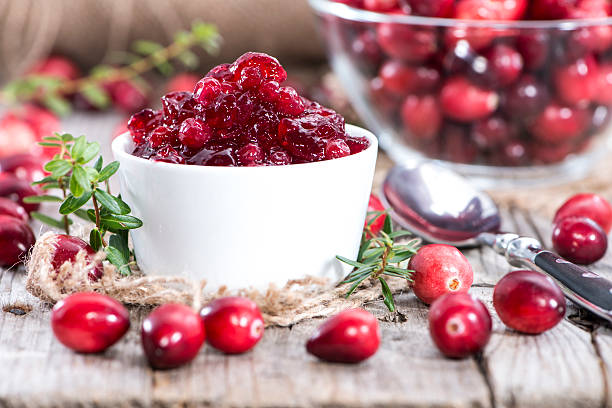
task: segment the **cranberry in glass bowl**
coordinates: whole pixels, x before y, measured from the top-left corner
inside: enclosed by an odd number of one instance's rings
[[[282,287],[290,280],[314,276],[328,278],[331,285],[350,272],[334,257],[338,254],[354,258],[357,254],[366,216],[377,154],[377,140],[371,132],[344,123],[344,119],[334,111],[299,96],[296,91],[282,84],[287,75],[277,60],[264,54],[247,53],[233,63],[217,66],[198,82],[193,92],[171,93],[162,97],[162,110],[145,109],[131,117],[128,127],[129,132],[119,136],[112,143],[113,153],[121,165],[119,171],[122,197],[145,225],[131,233],[139,267],[144,273],[154,275],[177,275],[207,281],[206,290],[212,290],[224,286],[230,289],[254,288],[264,290],[272,283]]]
[[[520,184],[551,183],[580,178],[605,151],[601,149],[609,129],[612,52],[612,18],[606,1],[502,1],[456,0],[452,1],[398,0],[385,9],[368,7],[365,3],[325,0],[309,0],[319,18],[321,31],[327,44],[330,62],[359,116],[378,137],[382,147],[397,163],[425,157],[438,160],[473,179],[483,187],[515,186]],[[556,4],[562,13],[552,12]],[[367,37],[367,53],[363,44]]]

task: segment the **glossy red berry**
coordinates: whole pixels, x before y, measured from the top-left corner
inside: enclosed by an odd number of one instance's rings
[[[198,314],[189,307],[181,304],[165,304],[157,308],[146,317],[142,325],[141,335],[143,348],[150,365],[154,368],[161,369],[168,369],[177,367],[192,361],[197,355],[205,339],[205,330],[204,323]]]
[[[506,114],[514,118],[523,119],[526,117],[531,117],[537,115],[545,109],[550,99],[548,89],[532,75],[525,75],[520,78],[506,90],[503,107]]]
[[[587,193],[575,194],[562,204],[557,211],[554,217],[553,223],[557,223],[563,219],[569,217],[584,217],[592,219],[595,222],[608,234],[612,228],[612,206],[608,200],[597,194]]]
[[[350,155],[351,151],[348,145],[344,140],[338,139],[334,139],[332,140],[328,140],[326,144],[325,151],[325,157],[328,159],[332,159],[344,157]]]
[[[588,111],[581,108],[559,105],[555,103],[551,103],[538,115],[530,125],[530,129],[533,135],[540,141],[555,144],[575,140],[581,136],[586,129],[589,123]]]
[[[555,225],[553,230],[552,239],[553,247],[559,255],[576,264],[590,264],[602,258],[607,250],[607,236],[603,229],[591,219],[583,217],[567,217],[559,220]]]
[[[492,329],[492,322],[489,312],[482,302],[468,293],[448,293],[434,301],[429,310],[429,329],[431,337],[438,348],[446,357],[457,358],[463,358],[483,350],[490,338]]]
[[[109,83],[107,87],[109,90],[110,96],[115,106],[127,113],[134,113],[144,108],[148,103],[148,97],[141,87],[132,82],[125,80]]]
[[[402,104],[400,114],[407,133],[412,137],[422,140],[431,140],[438,136],[442,123],[442,113],[436,97],[429,95],[420,96],[414,95],[409,95]]]
[[[398,7],[398,0],[363,0],[363,7],[367,10],[379,12],[388,12],[393,10]]]
[[[209,126],[200,120],[195,118],[187,118],[182,123],[178,135],[179,140],[186,146],[191,149],[201,149],[212,137],[212,131]]]
[[[485,89],[471,83],[466,79],[462,77],[455,77],[449,79],[443,86],[440,95],[440,102],[443,113],[456,121],[468,122],[484,118],[488,116],[497,109],[499,101],[499,95],[494,91]]]
[[[410,8],[415,15],[431,17],[449,17],[453,14],[454,4],[454,0],[403,0]]]
[[[8,113],[0,117],[0,157],[5,157],[30,151],[37,141],[37,136],[34,130],[26,121],[12,113]]]
[[[247,52],[237,59],[232,65],[234,72],[234,79],[239,80],[245,69],[249,67],[254,67],[258,68],[264,81],[274,81],[281,83],[287,79],[287,74],[286,72],[277,59],[266,54],[253,52]]]
[[[15,202],[7,198],[0,197],[0,215],[6,215],[15,218],[24,222],[27,222],[29,219],[28,213],[26,211],[22,206]]]
[[[550,278],[538,272],[527,270],[518,270],[506,274],[495,286],[493,297],[493,304],[498,315],[504,324],[513,329],[524,333],[537,334],[548,330],[555,326],[563,319],[566,307],[563,293],[557,284]]]
[[[30,182],[37,181],[43,178],[45,174],[43,167],[44,163],[43,159],[41,157],[27,153],[22,153],[8,156],[0,159],[0,173],[10,173],[20,179]]]
[[[600,65],[597,75],[597,83],[596,87],[595,100],[600,103],[608,105],[612,104],[612,63],[605,63]]]
[[[51,260],[52,267],[55,271],[59,271],[62,265],[66,262],[73,263],[76,259],[77,255],[80,251],[84,251],[86,255],[86,259],[91,263],[96,253],[91,246],[81,239],[77,237],[61,234],[55,236],[53,245],[54,249],[53,256]],[[101,262],[91,269],[88,275],[90,280],[95,281],[99,280],[103,274],[103,266]]]
[[[9,215],[0,215],[0,266],[9,267],[23,261],[25,256],[35,242],[35,237],[31,229],[26,222],[22,220]]]
[[[377,36],[379,44],[385,53],[391,57],[415,63],[423,62],[436,53],[438,48],[435,30],[425,27],[410,26],[406,24],[388,23],[380,23],[377,28]]]
[[[291,87],[283,87],[279,89],[279,95],[276,104],[277,109],[283,114],[288,115],[296,116],[300,114],[305,110],[305,106],[301,98],[298,94],[296,90]]]
[[[362,309],[350,309],[341,312],[325,321],[307,342],[306,348],[309,353],[325,361],[341,363],[358,363],[367,359],[376,353],[380,344],[380,332],[377,319],[370,313]]]
[[[569,64],[561,66],[555,69],[554,74],[554,80],[556,91],[561,101],[571,106],[578,105],[584,106],[589,104],[598,92],[598,80],[597,65],[593,56],[590,55],[583,58],[578,59]]]
[[[38,62],[31,69],[29,73],[68,81],[77,79],[80,75],[80,70],[72,61],[65,57],[57,55],[54,55],[46,58]]]
[[[197,101],[205,106],[212,104],[220,95],[222,91],[221,84],[217,79],[210,77],[205,77],[200,80],[196,85],[194,92],[194,97]]]
[[[367,215],[364,227],[366,230],[368,237],[377,236],[384,226],[385,221],[387,216],[385,212],[385,208],[378,196],[374,194],[370,194],[367,211],[369,213],[382,213],[380,214],[371,214]],[[369,223],[369,231],[367,231],[368,227]]]
[[[215,300],[203,308],[200,314],[204,322],[206,333],[206,340],[211,346],[225,353],[232,354],[243,353],[253,348],[261,339],[264,333],[264,321],[257,305],[249,299],[241,297],[227,297]]]
[[[59,301],[54,307],[51,316],[51,325],[55,336],[65,346],[75,351],[85,353],[96,353],[104,351],[120,340],[130,327],[129,312],[123,305],[114,299],[98,293],[77,293]]]
[[[397,60],[389,60],[382,65],[379,72],[379,76],[382,80],[382,84],[385,90],[395,95],[400,96],[431,91],[438,85],[440,78],[440,74],[436,69],[425,66],[415,66],[409,65]]]
[[[474,123],[471,132],[471,138],[480,148],[489,150],[503,145],[515,138],[518,134],[516,127],[502,116],[498,115],[495,115],[485,119]]]
[[[465,256],[456,248],[452,246],[443,244],[432,244],[421,247],[417,252],[410,260],[408,269],[414,271],[412,287],[415,295],[422,301],[430,305],[434,300],[447,293],[456,292],[467,292],[473,283],[473,273],[472,268]]]
[[[503,87],[512,83],[518,78],[522,71],[523,67],[523,59],[520,53],[510,46],[503,44],[497,44],[483,54],[486,59],[486,66],[482,73],[488,84],[494,87]]]
[[[18,178],[11,174],[0,173],[0,197],[8,198],[18,203],[29,213],[38,210],[39,204],[24,203],[23,199],[26,197],[38,195],[41,191],[34,187],[27,181]]]

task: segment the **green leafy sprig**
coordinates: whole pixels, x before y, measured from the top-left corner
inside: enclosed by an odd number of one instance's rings
[[[93,68],[87,76],[73,80],[65,80],[42,75],[32,74],[19,78],[6,84],[0,91],[0,101],[8,104],[23,103],[33,101],[40,102],[59,115],[65,115],[71,112],[70,96],[79,93],[91,104],[100,109],[108,108],[112,102],[105,84],[122,80],[128,80],[141,89],[150,87],[142,77],[147,72],[155,70],[164,75],[171,75],[174,71],[173,61],[178,61],[191,70],[196,67],[200,61],[192,49],[196,47],[204,49],[208,54],[216,54],[220,45],[221,38],[215,25],[199,22],[194,22],[189,31],[180,31],[176,33],[173,42],[165,47],[160,44],[150,41],[138,41],[133,44],[133,53],[123,53],[122,62],[128,64],[118,67],[106,65],[99,65]]]
[[[87,142],[85,135],[75,138],[69,134],[56,134],[55,136],[45,137],[42,146],[56,148],[60,151],[43,167],[50,175],[34,183],[48,193],[43,195],[27,197],[23,200],[28,203],[56,202],[61,204],[59,208],[60,220],[34,211],[32,217],[55,228],[62,229],[69,235],[73,215],[96,224],[90,234],[90,244],[95,251],[103,249],[108,259],[124,275],[131,274],[130,261],[132,255],[128,247],[128,230],[142,227],[142,220],[130,215],[131,209],[120,197],[110,193],[109,180],[119,169],[119,162],[114,161],[104,166],[103,159],[99,154],[100,148],[98,142]],[[61,190],[61,196],[52,194],[52,190]],[[96,159],[95,163],[91,166],[86,165]],[[107,241],[107,234],[111,235]]]
[[[394,231],[390,216],[385,212],[374,211],[367,214],[373,216],[365,226],[358,255],[355,261],[338,255],[337,259],[355,268],[340,284],[352,284],[345,296],[348,298],[366,279],[377,279],[381,285],[383,300],[390,312],[396,311],[393,295],[385,278],[387,276],[401,278],[411,282],[413,271],[401,266],[416,253],[420,244],[420,239],[416,238],[402,244],[395,242],[399,238],[412,235],[409,231],[401,230]],[[385,216],[384,226],[377,236],[372,233],[372,225],[380,216]]]

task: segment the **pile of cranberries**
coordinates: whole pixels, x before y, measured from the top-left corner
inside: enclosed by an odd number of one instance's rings
[[[162,110],[145,109],[133,115],[127,125],[135,143],[134,155],[150,160],[182,164],[216,166],[264,166],[311,162],[338,158],[357,153],[368,147],[369,143],[366,138],[355,138],[346,134],[344,119],[337,113],[302,97],[291,87],[281,85],[288,78],[285,70],[275,58],[265,54],[248,52],[231,64],[219,65],[198,81],[193,92],[172,92],[162,97]]]
[[[595,22],[569,29],[547,28],[497,28],[457,23],[444,26],[418,23],[366,22],[335,18],[325,20],[325,27],[335,54],[347,56],[367,83],[365,96],[369,101],[369,107],[386,127],[393,127],[398,138],[408,145],[428,156],[456,162],[509,166],[558,163],[572,153],[580,153],[608,123],[612,101],[612,26]],[[334,0],[350,6],[391,15],[408,15],[451,18],[459,20],[492,20],[501,21],[557,19],[600,19],[612,15],[612,4],[607,0]]]
[[[552,239],[553,246],[559,255],[577,264],[590,264],[602,258],[607,251],[607,235],[612,227],[612,205],[604,198],[596,194],[583,193],[575,195],[566,201],[558,210],[555,215]]]

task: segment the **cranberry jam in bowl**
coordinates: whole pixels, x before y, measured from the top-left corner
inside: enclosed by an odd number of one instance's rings
[[[329,278],[331,283],[341,279],[348,271],[335,258],[336,254],[357,254],[370,193],[377,153],[377,140],[369,131],[343,123],[344,119],[334,111],[299,96],[293,88],[282,85],[287,73],[275,58],[259,53],[247,53],[231,64],[224,64],[214,68],[198,82],[194,92],[175,92],[163,96],[161,110],[146,109],[132,116],[128,125],[129,132],[114,139],[112,147],[115,158],[121,163],[120,174],[122,196],[145,225],[131,233],[139,266],[146,274],[183,276],[193,279],[206,279],[209,290],[225,286],[230,289],[253,288],[265,290],[270,284],[283,285],[289,280],[311,276]]]
[[[309,0],[319,19],[332,66],[360,117],[378,137],[382,148],[397,162],[426,158],[434,159],[473,179],[480,187],[495,188],[545,183],[550,184],[580,178],[608,151],[612,99],[612,3],[605,0]]]

